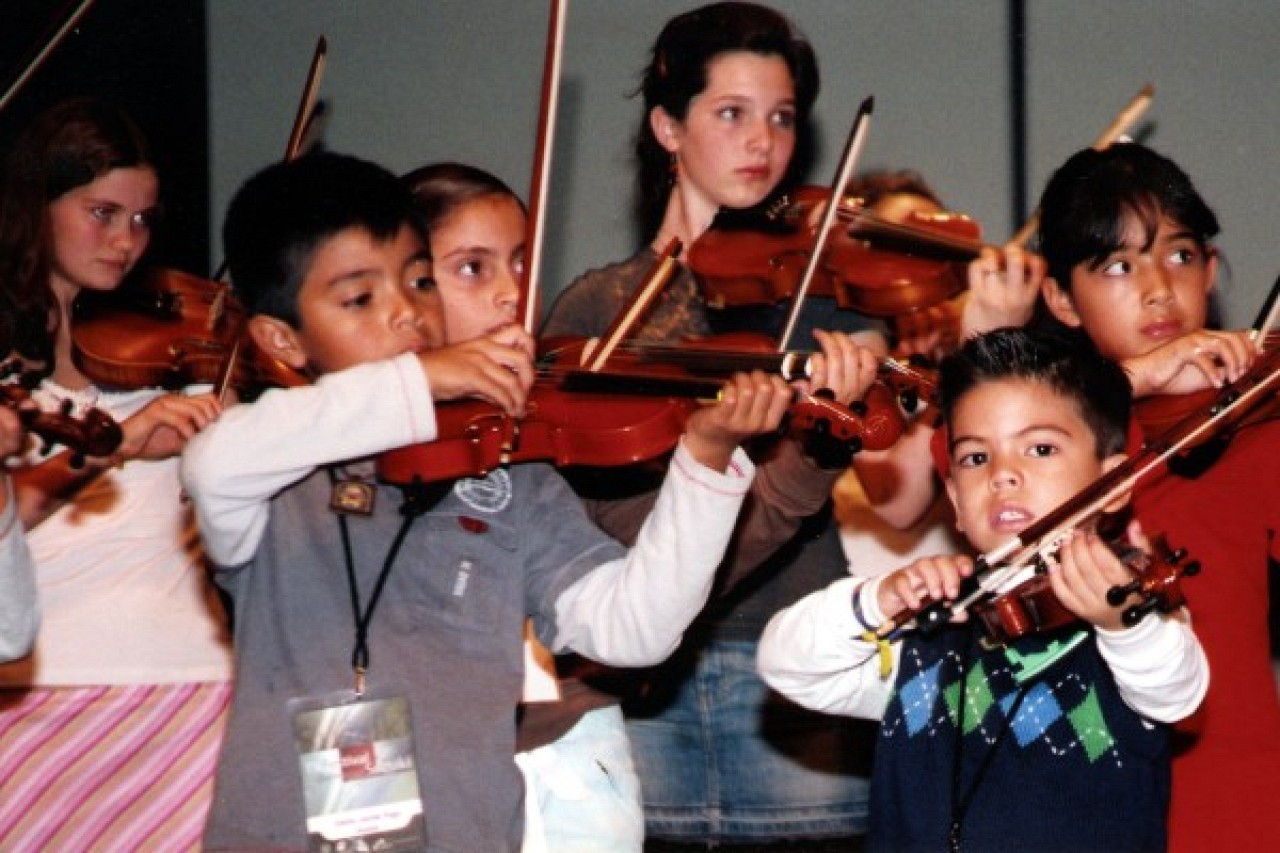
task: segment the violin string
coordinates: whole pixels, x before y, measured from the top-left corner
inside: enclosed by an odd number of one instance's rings
[[[892,222],[866,210],[847,214],[851,225],[850,234],[855,235],[857,226],[862,225],[871,226],[873,233],[900,238],[906,241],[915,241],[927,247],[938,247],[962,254],[976,256],[983,247],[983,243],[952,235],[930,232],[926,229],[912,226],[908,224]]]

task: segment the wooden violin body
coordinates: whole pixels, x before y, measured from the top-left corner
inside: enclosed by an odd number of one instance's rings
[[[714,396],[722,380],[734,373],[758,370],[779,375],[790,382],[806,377],[809,352],[778,352],[769,337],[747,331],[687,340],[677,345],[633,344],[614,353],[607,369],[598,373],[562,368],[558,371],[567,388],[635,393],[694,394],[708,399]],[[820,395],[797,395],[789,411],[788,428],[803,432],[817,432],[846,443],[853,452],[888,449],[900,438],[906,424],[892,389],[877,381],[861,400],[846,407]],[[544,359],[567,365],[582,363],[584,340],[562,339],[543,342]]]
[[[85,294],[77,301],[72,320],[73,357],[78,368],[98,386],[121,389],[159,387],[172,390],[195,384],[212,384],[227,381],[238,390],[255,385],[290,387],[306,381],[290,368],[269,358],[250,342],[245,332],[245,313],[229,286],[172,269],[157,269],[146,279],[145,286],[127,293]]]
[[[523,417],[513,417],[481,401],[455,401],[436,406],[438,440],[388,451],[379,457],[379,474],[386,481],[400,485],[483,475],[501,466],[518,462],[543,461],[559,466],[582,465],[602,467],[619,466],[660,457],[674,448],[697,401],[689,399],[566,392],[542,383],[531,390]]]
[[[683,434],[688,416],[704,401],[714,399],[723,385],[723,376],[744,368],[732,363],[700,375],[684,369],[675,361],[667,362],[628,350],[615,355],[608,370],[592,371],[578,368],[589,344],[581,338],[542,341],[538,381],[529,394],[524,415],[515,418],[481,401],[458,401],[437,405],[438,440],[385,452],[379,459],[379,474],[390,483],[406,484],[482,475],[504,464],[541,460],[561,467],[575,465],[606,467],[628,465],[669,454]],[[797,394],[788,412],[787,429],[826,435],[854,449],[886,449],[898,439],[904,426],[896,402],[888,388],[879,385],[866,402],[847,407],[817,395]]]
[[[228,286],[169,269],[154,271],[142,289],[126,294],[87,294],[77,302],[72,321],[73,356],[79,369],[95,383],[110,388],[160,387],[174,389],[197,383],[213,383],[219,379],[243,325],[243,311],[231,297]]]
[[[895,316],[935,305],[963,290],[966,281],[964,265],[981,251],[981,229],[974,220],[961,214],[911,212],[904,222],[888,222],[865,210],[859,198],[844,198],[836,224],[809,291],[811,295],[835,297],[840,306],[876,316]],[[765,214],[760,228],[711,228],[689,250],[687,263],[700,280],[707,303],[716,308],[777,303],[793,297],[815,241],[815,210],[826,198],[826,190],[807,186],[784,197]]]

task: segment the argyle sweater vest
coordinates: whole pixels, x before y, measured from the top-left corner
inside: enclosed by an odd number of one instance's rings
[[[948,627],[932,638],[913,637],[905,641],[895,691],[883,717],[871,790],[871,826],[868,850],[901,851],[958,849],[968,851],[1117,851],[1164,850],[1169,791],[1169,757],[1166,727],[1146,723],[1122,701],[1108,667],[1099,655],[1092,631],[1075,630],[1022,638],[1006,649],[983,650],[968,625]]]

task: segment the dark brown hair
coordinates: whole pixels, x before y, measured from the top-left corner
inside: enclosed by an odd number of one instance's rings
[[[59,103],[39,116],[18,138],[9,157],[0,189],[0,355],[12,351],[52,367],[56,317],[49,280],[53,241],[49,226],[48,206],[69,191],[89,183],[117,168],[155,167],[149,147],[139,127],[116,105],[96,98],[79,98]]]

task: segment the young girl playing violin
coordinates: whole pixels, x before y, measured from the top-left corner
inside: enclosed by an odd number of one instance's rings
[[[637,751],[650,835],[708,842],[851,835],[865,827],[865,737],[848,724],[807,714],[770,696],[754,671],[754,644],[767,618],[780,607],[844,574],[846,563],[830,510],[830,490],[849,456],[825,455],[826,470],[808,478],[814,512],[797,535],[742,590],[719,603],[699,621],[700,640],[653,677],[644,699],[629,704],[628,727]],[[636,139],[638,206],[641,228],[652,240],[631,259],[586,274],[563,291],[544,327],[545,334],[598,335],[653,264],[658,250],[673,237],[692,247],[720,217],[751,219],[796,182],[800,164],[793,155],[809,131],[808,117],[819,87],[813,50],[783,15],[751,3],[715,3],[671,19],[656,40],[641,86],[645,109]],[[777,336],[791,307],[785,304],[713,310],[693,273],[682,266],[637,333],[643,341],[670,343],[716,331],[751,330]],[[889,453],[860,452],[852,459],[878,515],[897,527],[917,521],[934,498],[927,453],[930,430],[917,421]],[[791,346],[810,348],[822,329],[856,341],[877,357],[888,353],[883,328],[856,312],[838,309],[834,297],[812,297],[805,302]],[[983,253],[992,292],[1025,287],[1022,264],[1009,263],[998,276],[995,252]],[[982,328],[984,313],[966,309],[965,328]],[[786,454],[790,441],[773,448]]]
[[[928,557],[880,578],[841,580],[779,613],[769,624],[760,646],[760,672],[771,685],[809,708],[881,720],[873,774],[869,850],[1163,850],[1169,782],[1168,727],[1194,710],[1208,688],[1208,667],[1185,613],[1150,613],[1126,628],[1120,607],[1107,602],[1108,589],[1128,583],[1133,575],[1091,527],[1075,530],[1051,559],[1048,575],[1053,594],[1080,622],[1042,634],[1025,633],[993,648],[965,614],[930,634],[915,632],[884,649],[873,633],[881,624],[932,601],[955,601],[975,562],[967,555]],[[938,462],[961,530],[975,549],[989,554],[1123,461],[1130,407],[1129,387],[1121,369],[1083,345],[1014,328],[971,338],[941,366],[941,408],[949,440]],[[1026,580],[1025,573],[1013,576],[997,593]],[[1147,545],[1133,524],[1129,534],[1135,545]]]
[[[1184,590],[1212,669],[1212,682],[1202,709],[1180,725],[1173,766],[1170,848],[1179,851],[1280,848],[1280,824],[1275,820],[1272,790],[1280,760],[1280,709],[1268,646],[1268,573],[1280,557],[1280,502],[1275,496],[1280,479],[1280,423],[1273,419],[1238,429],[1225,445],[1198,449],[1167,475],[1138,488],[1136,510],[1150,528],[1167,530],[1172,547],[1184,548],[1204,569]],[[1169,159],[1139,144],[1115,144],[1103,151],[1084,150],[1073,156],[1053,175],[1042,197],[1040,244],[1051,274],[1043,289],[1044,303],[1055,320],[1083,332],[1106,354],[1123,362],[1138,397],[1166,396],[1217,386],[1240,377],[1257,354],[1247,332],[1213,330],[1205,327],[1218,270],[1218,254],[1212,242],[1220,226],[1185,172]]]
[[[519,721],[517,758],[526,780],[524,850],[529,853],[540,851],[640,851],[643,840],[643,821],[638,783],[615,697],[571,676],[557,680],[555,662],[531,633],[526,632],[525,691]],[[432,263],[432,279],[438,289],[448,334],[457,341],[470,340],[516,322],[525,255],[526,211],[521,201],[505,183],[485,171],[461,164],[443,163],[418,168],[402,178],[413,192],[421,215]]]
[[[547,850],[639,850],[644,835],[639,790],[615,690],[607,690],[608,674],[601,667],[563,658],[559,701],[529,701],[522,708],[520,758],[529,783],[529,826],[542,825]],[[514,321],[525,254],[525,213],[517,197],[501,181],[481,170],[458,164],[439,164],[415,170],[404,178],[417,197],[428,238],[434,280],[439,290],[450,340],[467,340]],[[754,530],[751,537],[740,537],[735,544],[735,564],[757,561],[788,538],[792,527],[776,522],[777,516],[799,517],[807,512],[807,489],[799,488],[799,502],[789,503],[791,482],[777,478],[778,465],[762,465],[737,528]],[[859,391],[843,387],[845,382],[871,381],[857,348],[835,341],[814,362],[814,374],[802,387],[828,387],[840,397]],[[627,507],[632,520],[642,517],[652,495]],[[590,677],[574,677],[590,668]]]
[[[756,570],[699,617],[689,640],[671,661],[635,680],[625,709],[645,800],[646,827],[649,837],[709,843],[850,836],[865,829],[867,736],[858,726],[806,712],[771,695],[755,673],[755,643],[767,619],[778,608],[844,574],[846,564],[830,508],[831,488],[848,463],[848,451],[810,454],[798,442],[786,438],[757,448],[762,472],[773,465],[796,474],[778,477],[807,493],[805,514],[781,521],[799,527],[773,556],[730,571],[735,578]],[[641,225],[650,241],[630,259],[589,273],[567,287],[552,308],[544,334],[600,335],[655,262],[657,249],[674,237],[691,247],[720,214],[755,207],[771,196],[788,174],[818,88],[817,71],[811,48],[781,14],[751,3],[716,3],[671,19],[659,35],[643,77],[644,110],[636,145]],[[776,335],[786,306],[715,313],[691,273],[683,264],[635,334],[643,342],[671,343],[721,330],[748,328]],[[804,348],[819,340],[827,350],[861,344],[858,362],[864,371],[888,350],[876,325],[854,312],[836,312],[831,298],[806,303],[795,345]],[[594,503],[596,519],[624,541],[629,534],[624,500],[647,489],[640,477],[625,483],[616,471],[576,482],[580,494],[612,499]],[[848,403],[865,389],[865,382],[847,380],[839,401]],[[739,525],[739,549],[769,528]]]
[[[45,409],[69,407],[73,415],[95,406],[119,420],[125,437],[114,457],[71,466],[69,451],[29,455],[13,475],[18,509],[37,568],[44,617],[34,654],[0,669],[0,847],[16,849],[134,849],[150,846],[189,850],[197,845],[210,795],[214,760],[230,692],[230,654],[223,612],[208,582],[191,509],[180,497],[177,454],[189,438],[216,417],[220,407],[212,396],[99,387],[81,372],[73,356],[73,307],[78,293],[115,290],[147,249],[158,210],[158,181],[146,143],[135,125],[116,108],[95,100],[73,100],[49,109],[24,132],[11,153],[0,202],[0,284],[7,327],[15,331],[15,353],[42,378],[31,395]]]

